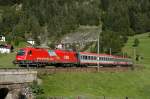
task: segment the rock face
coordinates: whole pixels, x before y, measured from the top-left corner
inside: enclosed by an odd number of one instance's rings
[[[101,30],[101,28],[97,26],[80,26],[77,30],[64,36],[61,41],[63,42],[61,43],[71,43],[84,42],[88,42],[97,40],[98,34]]]
[[[0,87],[0,99],[34,99],[34,95],[32,93],[31,89],[29,88],[27,83],[25,84],[14,84],[4,85],[0,85],[1,89]]]
[[[62,43],[67,45],[68,43],[69,45],[76,44],[81,44],[79,46],[83,48],[85,48],[83,47],[87,45],[85,44],[92,42],[96,42],[98,39],[99,34],[102,30],[100,26],[80,26],[77,30],[64,36],[61,40],[61,44]]]

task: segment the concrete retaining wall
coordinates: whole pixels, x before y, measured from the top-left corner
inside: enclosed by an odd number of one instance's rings
[[[37,79],[37,71],[36,70],[32,70],[24,69],[25,70],[17,69],[18,70],[12,69],[7,70],[5,69],[1,69],[0,72],[0,84],[10,84],[15,83],[13,84],[22,83],[28,83],[32,82]]]

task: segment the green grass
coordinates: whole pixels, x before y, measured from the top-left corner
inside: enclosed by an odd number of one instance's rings
[[[126,97],[124,96],[133,97],[144,97],[144,99],[146,99],[146,97],[150,97],[150,93],[149,95],[150,89],[150,81],[149,76],[144,76],[146,75],[150,75],[150,74],[149,70],[144,70],[140,71],[134,71],[124,72],[108,73],[104,72],[98,73],[59,73],[43,77],[43,84],[42,86],[44,90],[46,96],[100,96],[119,97]]]
[[[129,37],[128,43],[126,45],[123,49],[123,51],[128,53],[129,56],[133,57],[134,55],[134,51],[132,46],[135,38],[138,38],[140,42],[138,47],[136,49],[136,54],[137,54],[143,57],[143,59],[142,59],[138,62],[137,63],[141,64],[145,64],[145,66],[148,64],[150,64],[150,37],[148,37],[148,33],[143,34],[137,35],[133,37]]]
[[[18,66],[16,64],[15,66],[12,62],[14,59],[15,61],[16,52],[19,48],[26,47],[28,44],[24,42],[21,42],[21,44],[20,42],[18,46],[15,46],[15,49],[13,53],[5,54],[0,54],[0,68],[13,68]],[[1,42],[0,42],[1,44],[3,43]]]
[[[11,68],[16,67],[12,62],[14,59],[15,61],[15,53],[11,53],[9,54],[0,54],[0,68]]]

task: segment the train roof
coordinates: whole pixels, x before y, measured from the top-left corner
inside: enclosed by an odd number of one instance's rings
[[[104,54],[100,54],[87,52],[80,52],[80,54],[88,55],[101,56],[105,57],[118,58],[128,58],[126,57],[118,56],[114,55]]]
[[[76,53],[76,51],[71,50],[57,49],[43,48],[27,47],[23,47],[25,48],[19,48],[22,49],[29,50],[33,49],[31,50],[38,49],[49,50],[53,50],[57,52],[67,52]],[[106,54],[100,54],[88,52],[79,52],[80,54],[89,55],[100,56],[114,58],[124,58],[128,59],[130,58],[119,56]]]
[[[59,52],[76,52],[72,50],[68,50],[58,49],[44,48],[40,48],[30,47],[23,47],[25,48],[21,48],[19,49],[32,50],[38,49],[49,50],[53,50]]]

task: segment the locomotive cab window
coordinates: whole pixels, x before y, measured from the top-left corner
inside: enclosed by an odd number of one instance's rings
[[[25,52],[23,49],[20,49],[17,53],[17,55],[22,56],[26,53]]]

